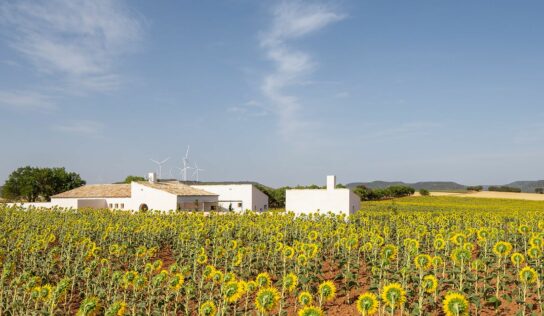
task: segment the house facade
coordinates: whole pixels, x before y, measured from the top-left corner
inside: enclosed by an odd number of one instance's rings
[[[201,185],[192,185],[192,187],[217,194],[218,196],[218,205],[220,210],[226,210],[241,211],[250,210],[258,212],[268,211],[268,196],[261,191],[253,184],[203,184]]]
[[[286,210],[294,212],[296,214],[301,214],[319,212],[323,214],[330,212],[337,214],[343,214],[347,215],[352,214],[359,210],[360,206],[360,198],[348,188],[336,188],[336,176],[327,176],[327,189],[292,189],[286,190]]]
[[[36,203],[28,204],[28,206],[58,207],[69,208],[90,208],[132,210],[159,210],[164,211],[181,210],[204,211],[213,211],[218,209],[218,195],[214,193],[206,191],[177,182],[172,181],[164,182],[154,180],[150,181],[143,181],[133,182],[129,184],[103,184],[87,185],[52,196],[51,202],[45,203]]]

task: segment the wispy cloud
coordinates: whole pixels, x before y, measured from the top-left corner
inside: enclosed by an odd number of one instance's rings
[[[142,20],[124,7],[120,1],[108,0],[53,0],[51,1],[24,1],[4,2],[0,7],[0,19],[11,46],[34,65],[39,72],[50,76],[54,79],[59,79],[73,88],[85,91],[92,90],[104,91],[115,89],[123,78],[116,70],[115,63],[120,56],[132,50],[141,37],[142,31]]]
[[[272,22],[269,30],[261,34],[260,46],[265,50],[267,58],[274,62],[275,67],[273,72],[265,76],[260,89],[272,104],[280,119],[281,129],[284,134],[289,135],[306,124],[296,115],[302,106],[299,98],[295,95],[286,91],[289,88],[303,83],[304,77],[311,73],[316,67],[317,63],[311,58],[310,54],[291,47],[290,43],[295,40],[324,28],[332,23],[343,19],[344,15],[337,12],[332,8],[326,5],[318,3],[309,3],[298,1],[283,1],[272,10]]]
[[[50,110],[56,107],[55,106],[53,98],[47,95],[37,92],[30,91],[24,90],[15,90],[13,91],[0,91],[0,107],[9,108],[19,110]]]
[[[254,100],[251,100],[247,102],[240,105],[230,107],[226,110],[229,112],[238,115],[239,119],[246,117],[258,117],[267,116],[269,113],[269,109],[259,102]]]
[[[78,121],[73,121],[63,124],[52,126],[52,129],[61,132],[73,134],[82,134],[92,136],[96,136],[100,135],[104,127],[104,125],[100,122],[93,121],[89,120],[76,120]]]

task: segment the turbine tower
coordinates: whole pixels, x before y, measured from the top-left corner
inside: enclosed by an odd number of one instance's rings
[[[189,165],[189,158],[188,160],[189,152],[189,144],[187,148],[186,154],[183,159],[182,161],[183,163],[182,174],[183,172],[183,181],[187,181],[187,170],[192,168]]]
[[[167,158],[161,161],[153,160],[155,159],[149,159],[153,162],[158,165],[158,179],[161,179],[162,175],[162,165],[167,162],[170,158],[170,157]]]
[[[205,171],[205,169],[200,169],[196,163],[195,161],[195,164],[193,168],[194,170],[193,175],[196,175],[196,180],[198,183],[199,179],[199,172],[201,171]]]

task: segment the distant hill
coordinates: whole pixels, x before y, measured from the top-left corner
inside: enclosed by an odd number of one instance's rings
[[[415,190],[426,189],[432,191],[458,190],[462,190],[466,189],[466,186],[454,182],[442,181],[431,181],[412,183],[407,183],[399,181],[394,181],[390,182],[386,181],[374,181],[372,182],[360,182],[350,183],[346,185],[349,188],[353,188],[359,185],[363,185],[371,189],[386,188],[393,185],[405,185],[414,188]]]
[[[522,190],[522,192],[533,193],[534,193],[536,188],[544,188],[544,180],[539,180],[537,181],[517,181],[507,184],[506,185],[506,186],[518,188]]]

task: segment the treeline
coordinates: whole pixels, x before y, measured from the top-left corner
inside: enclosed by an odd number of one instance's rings
[[[466,189],[469,191],[476,191],[478,192],[483,191],[483,186],[479,185],[480,186],[468,186]]]
[[[26,166],[19,168],[11,173],[2,188],[1,192],[1,196],[7,200],[33,202],[40,200],[49,201],[51,196],[66,191],[79,187],[87,183],[81,179],[79,174],[72,172],[68,172],[63,168],[42,168]]]
[[[412,195],[416,192],[414,188],[402,185],[396,185],[385,188],[373,189],[368,188],[362,185],[356,186],[353,192],[358,195],[362,201],[386,200],[387,199],[398,198]]]
[[[521,188],[510,187],[506,186],[490,186],[488,189],[488,191],[505,192],[513,192],[518,193],[522,192]]]

